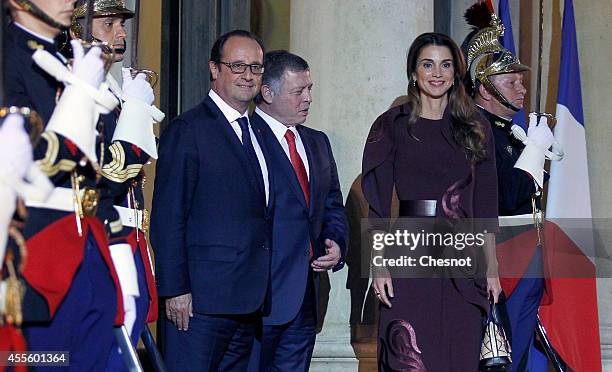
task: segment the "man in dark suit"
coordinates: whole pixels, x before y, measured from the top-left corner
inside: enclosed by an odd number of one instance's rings
[[[233,371],[246,369],[256,327],[259,323],[269,289],[271,234],[271,204],[266,151],[259,133],[250,126],[247,113],[248,105],[259,91],[263,69],[264,46],[256,36],[246,31],[236,30],[221,36],[212,47],[209,65],[211,72],[212,89],[202,103],[174,119],[161,137],[153,200],[151,239],[155,255],[158,296],[165,297],[166,315],[164,346],[166,364],[171,371]]]
[[[271,279],[271,313],[263,319],[262,331],[258,332],[249,364],[250,371],[308,371],[314,345],[317,320],[318,274],[329,269],[338,270],[343,267],[346,254],[347,224],[336,167],[329,141],[324,133],[304,126],[312,99],[311,94],[312,83],[308,64],[300,57],[282,50],[266,53],[265,64],[266,68],[260,94],[256,99],[258,106],[251,119],[254,126],[261,131],[264,142],[270,153],[269,169],[272,176],[271,189],[275,202],[274,212]]]

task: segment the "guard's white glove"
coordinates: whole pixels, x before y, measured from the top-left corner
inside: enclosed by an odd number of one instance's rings
[[[93,163],[97,163],[96,147],[96,126],[99,114],[94,97],[88,93],[88,86],[97,89],[104,78],[104,65],[100,56],[101,50],[97,47],[92,48],[85,56],[80,42],[73,40],[72,42],[74,57],[72,77],[67,79],[67,84],[62,95],[53,112],[46,129],[62,135],[71,140]]]
[[[133,79],[129,68],[122,68],[123,83],[122,86],[122,92],[124,100],[133,99],[137,99],[150,106],[154,101],[154,93],[150,83],[146,79],[145,74],[140,73]]]
[[[157,159],[157,146],[153,129],[153,123],[163,121],[165,114],[152,104],[154,99],[153,91],[150,85],[145,79],[144,74],[138,74],[136,78],[132,79],[129,69],[123,68],[123,77],[122,98],[124,101],[122,108],[112,140],[121,140],[135,145],[139,147],[152,158]]]
[[[10,114],[5,119],[0,131],[0,190],[4,187],[12,188],[11,201],[17,195],[27,200],[32,200],[40,202],[44,201],[52,190],[53,186],[47,177],[37,166],[33,161],[33,154],[29,136],[24,129],[22,116],[17,114]],[[10,206],[10,203],[0,203],[1,206]]]
[[[110,250],[111,256],[119,281],[122,290],[124,310],[124,323],[130,335],[133,328],[136,316],[135,298],[140,296],[139,291],[137,273],[134,258],[130,244],[120,243],[122,244],[114,244],[110,245]]]
[[[98,47],[93,47],[84,55],[84,50],[79,40],[71,40],[71,42],[74,58],[72,69],[74,76],[97,89],[103,81],[105,76],[104,66],[104,62],[101,57],[101,49]]]
[[[10,114],[4,120],[0,128],[0,149],[1,153],[0,160],[0,173],[1,177],[10,176],[21,180],[25,175],[29,166],[33,160],[33,153],[29,137],[24,128],[24,118],[18,114]]]
[[[548,125],[546,116],[541,116],[539,124],[538,123],[537,115],[534,113],[529,113],[529,122],[527,134],[528,140],[536,145],[543,150],[547,150],[551,147],[555,140],[554,136]]]
[[[8,238],[8,228],[16,207],[16,199],[17,195],[16,188],[23,179],[33,159],[32,150],[29,138],[24,129],[23,125],[24,121],[22,116],[17,114],[10,114],[5,118],[0,130],[0,268],[3,262]]]
[[[538,187],[542,188],[543,184],[544,166],[546,154],[555,141],[553,134],[549,127],[545,116],[540,117],[540,122],[538,125],[538,120],[535,113],[529,113],[529,123],[526,140],[524,137],[523,142],[526,146],[522,152],[514,167],[523,170],[531,175]]]

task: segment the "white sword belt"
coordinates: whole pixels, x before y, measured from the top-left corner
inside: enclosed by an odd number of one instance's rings
[[[509,216],[499,216],[499,226],[502,227],[519,226],[530,225],[534,225],[534,218],[533,214],[529,213],[530,214],[525,214]]]
[[[145,213],[143,210],[133,209],[115,205],[114,208],[118,213],[120,217],[123,226],[128,227],[132,227],[144,230],[145,225],[147,222],[145,217]]]
[[[55,187],[52,191],[48,198],[42,202],[26,199],[25,203],[27,207],[55,210],[67,212],[75,212],[75,197],[71,188],[59,187]],[[94,215],[99,202],[99,194],[97,190],[93,188],[82,188],[80,191],[80,195],[81,203],[83,207],[83,211],[85,215]]]

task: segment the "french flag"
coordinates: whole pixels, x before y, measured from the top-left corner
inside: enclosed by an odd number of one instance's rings
[[[517,55],[513,38],[512,24],[510,11],[509,7],[508,0],[499,0],[499,9],[498,13],[501,21],[504,26],[505,30],[504,34],[501,39],[503,47],[511,52],[516,56]],[[512,117],[514,123],[519,125],[526,130],[527,128],[526,121],[526,117],[524,108],[521,108],[521,110],[515,114],[513,118]]]
[[[585,132],[585,125],[582,102],[579,61],[574,14],[572,0],[565,0],[563,18],[559,84],[556,110],[557,124],[554,129],[555,137],[566,153],[562,161],[553,161],[551,165],[546,212],[547,220],[558,226],[567,238],[566,247],[580,253],[566,263],[573,266],[583,265],[580,275],[550,277],[553,299],[551,303],[540,307],[540,317],[555,348],[564,361],[575,371],[602,371],[601,358],[595,268],[592,259],[594,257],[592,220]],[[555,249],[557,259],[561,256],[559,244]]]

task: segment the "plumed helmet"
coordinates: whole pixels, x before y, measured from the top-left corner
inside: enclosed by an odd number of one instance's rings
[[[500,44],[499,37],[503,36],[505,30],[503,24],[493,11],[492,4],[488,0],[484,2],[479,2],[468,9],[465,14],[466,21],[473,27],[473,31],[469,34],[462,45],[468,71],[469,81],[466,82],[470,91],[474,96],[478,83],[482,84],[497,100],[505,106],[515,111],[520,110],[514,106],[497,90],[490,79],[491,76],[502,74],[529,71],[529,67],[521,63],[515,55]]]

